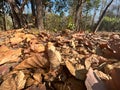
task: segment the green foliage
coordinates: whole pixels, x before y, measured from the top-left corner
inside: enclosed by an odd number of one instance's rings
[[[70,22],[68,24],[68,29],[73,30],[75,29],[75,27],[74,23]]]
[[[120,30],[120,18],[115,17],[111,17],[105,16],[101,25],[100,29],[102,30],[113,31]]]
[[[64,30],[67,26],[67,22],[66,17],[62,17],[59,15],[50,13],[46,15],[45,20],[45,29],[48,30],[56,31],[59,30]]]

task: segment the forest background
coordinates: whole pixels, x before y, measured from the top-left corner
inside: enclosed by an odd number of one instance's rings
[[[90,32],[91,31],[95,32],[98,31],[104,31],[102,30],[109,31],[119,31],[120,29],[120,0],[0,0],[0,30],[5,30],[23,28],[29,28],[39,30],[43,30],[58,31],[68,29],[73,30],[82,31],[82,30]]]

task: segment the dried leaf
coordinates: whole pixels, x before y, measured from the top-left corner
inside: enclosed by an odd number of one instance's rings
[[[24,73],[21,71],[19,71],[15,79],[17,83],[17,90],[20,90],[24,88],[26,81]]]
[[[84,80],[85,78],[85,74],[86,76],[87,71],[84,66],[85,65],[76,64],[75,66],[69,61],[67,61],[65,62],[66,66],[72,75],[76,77],[77,79]]]
[[[44,52],[45,50],[45,46],[42,44],[36,43],[32,43],[30,44],[31,50],[33,50],[35,52]]]
[[[36,85],[42,82],[42,78],[41,73],[34,73],[33,77],[36,81]]]
[[[17,86],[14,78],[12,76],[8,78],[4,81],[3,82],[0,86],[0,90],[17,90]]]
[[[53,69],[55,69],[59,67],[61,62],[62,62],[60,53],[56,50],[53,44],[54,43],[49,42],[47,46],[47,51],[50,64],[50,68]]]
[[[6,63],[7,63],[10,62],[8,63],[14,62],[18,62],[19,61],[19,57],[21,54],[21,47],[20,49],[14,50],[10,50],[5,53],[4,53],[0,55],[0,65]]]
[[[21,69],[34,68],[38,68],[43,67],[41,68],[46,68],[46,64],[49,62],[47,60],[43,55],[39,54],[40,55],[36,55],[28,58],[24,60],[14,68],[17,69]],[[38,56],[39,56],[39,57],[38,58]]]
[[[87,71],[92,65],[94,67],[98,65],[99,64],[99,60],[97,59],[97,55],[94,54],[92,55],[88,58],[85,60],[85,64]]]
[[[3,45],[1,46],[0,47],[0,53],[5,53],[5,52],[10,50],[7,46]]]
[[[10,71],[10,67],[6,65],[2,65],[1,67],[0,65],[0,75],[4,75]]]
[[[22,37],[27,40],[28,43],[30,41],[37,38],[32,34],[27,34]]]
[[[30,86],[34,85],[35,80],[31,78],[28,78],[26,82],[26,87],[30,87]]]
[[[101,79],[104,80],[108,80],[112,78],[110,77],[106,74],[101,71],[95,70],[94,69],[95,74]]]

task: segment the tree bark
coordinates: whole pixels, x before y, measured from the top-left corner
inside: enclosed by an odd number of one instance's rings
[[[32,15],[34,19],[34,24],[36,28],[37,26],[37,20],[36,11],[35,4],[35,0],[31,0],[31,3]]]
[[[87,0],[79,0],[76,2],[78,2],[76,7],[75,14],[75,20],[74,18],[75,26],[77,31],[81,30],[81,26],[82,20],[81,22],[82,14],[82,4]]]
[[[94,30],[93,28],[93,33],[97,33],[96,32],[99,28],[103,20],[103,18],[107,10],[111,4],[112,4],[113,0],[111,0],[106,7],[102,13],[97,23],[96,24]]]
[[[6,17],[4,9],[3,12],[3,25],[5,32],[7,30],[6,25]],[[4,0],[3,1],[3,8],[5,4]]]
[[[44,29],[43,18],[43,5],[42,0],[35,0],[36,6],[37,19],[37,25],[36,25],[39,30],[43,30]]]
[[[95,8],[93,16],[91,22],[91,30],[93,30],[94,23],[96,14],[96,10],[97,12],[96,8]]]
[[[19,28],[23,27],[27,25],[26,20],[24,18],[23,13],[22,15],[24,8],[24,7],[27,2],[27,0],[24,0],[22,4],[20,4],[22,5],[18,7],[18,6],[15,1],[16,0],[8,0],[6,1],[10,4],[11,10],[11,15],[13,22],[14,29],[15,28]]]

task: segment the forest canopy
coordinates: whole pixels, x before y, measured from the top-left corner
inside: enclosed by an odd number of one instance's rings
[[[120,29],[120,0],[0,0],[0,28],[1,30],[5,30],[17,28],[37,28],[40,30],[46,30],[57,31],[67,29],[80,31],[81,30],[93,31],[95,32],[98,30],[115,31],[119,31]]]

